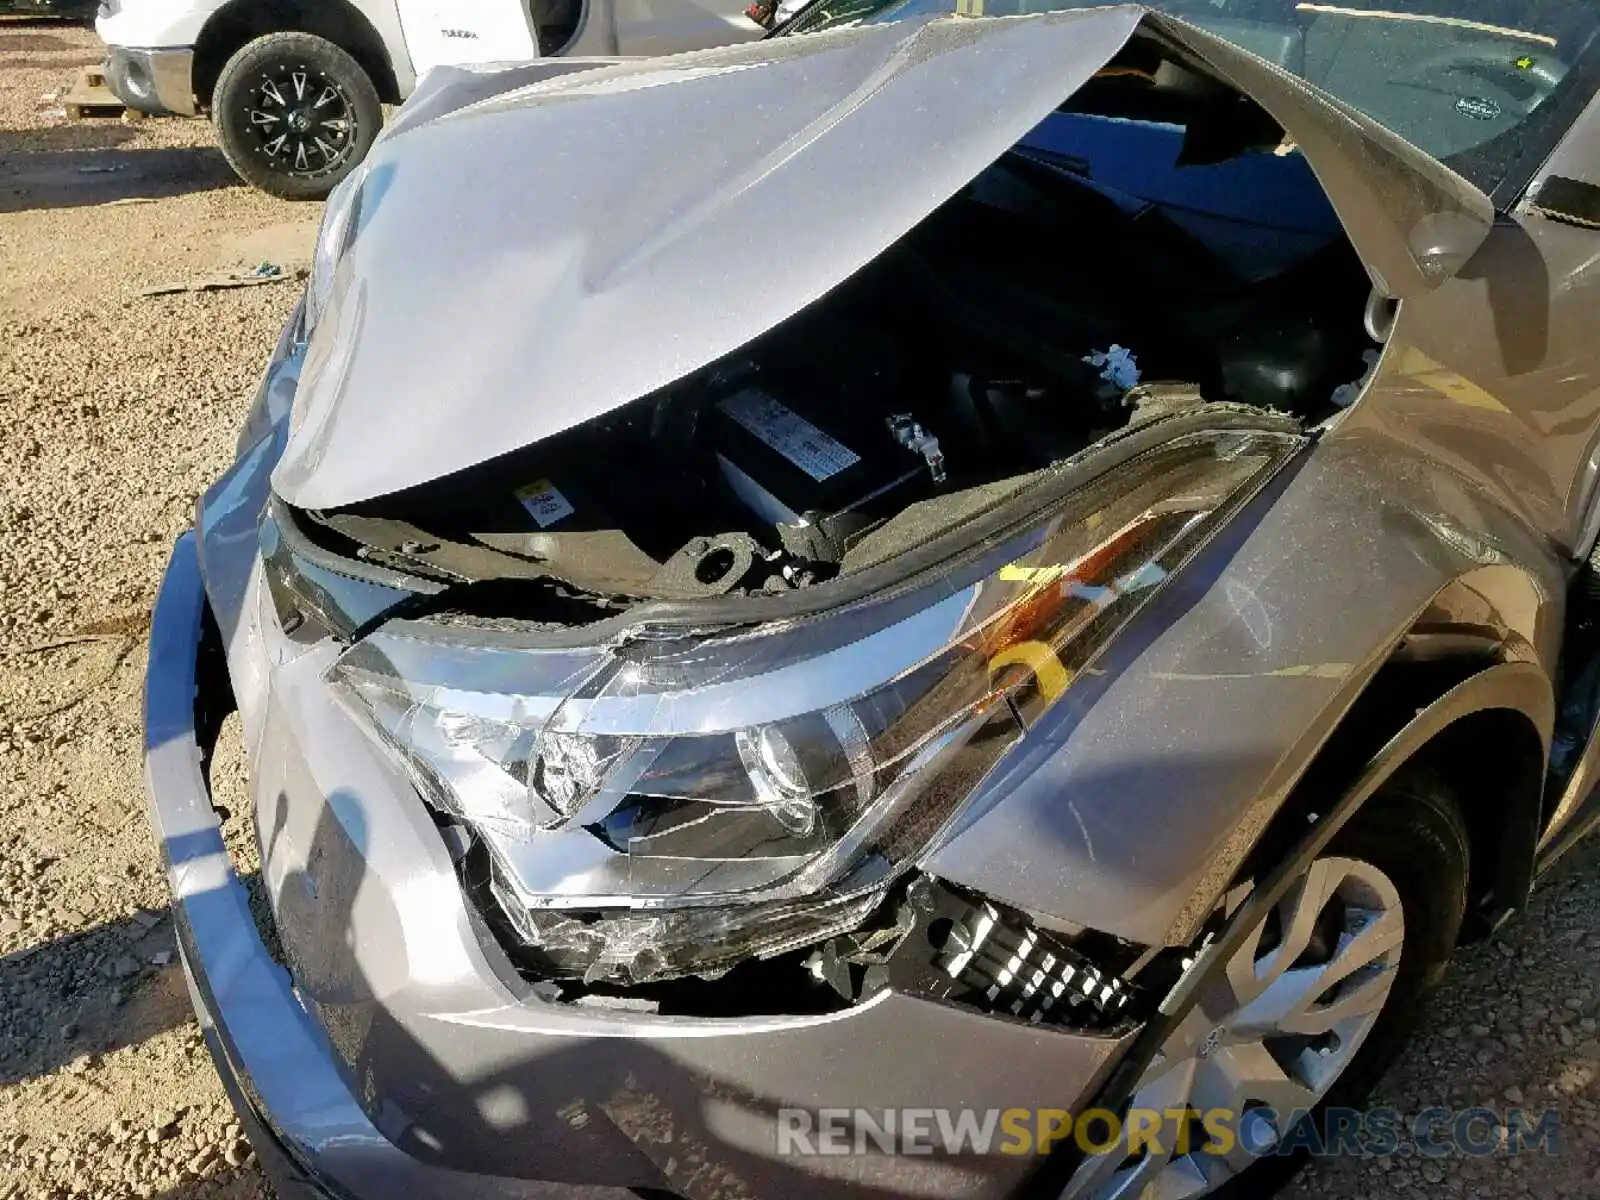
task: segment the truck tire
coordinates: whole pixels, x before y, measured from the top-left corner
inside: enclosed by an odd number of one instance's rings
[[[365,157],[379,131],[383,114],[374,82],[350,54],[325,38],[290,31],[258,37],[238,50],[224,66],[213,93],[212,108],[222,152],[241,179],[268,193],[293,201],[322,199]]]

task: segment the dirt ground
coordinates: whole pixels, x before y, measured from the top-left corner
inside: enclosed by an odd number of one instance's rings
[[[141,299],[140,289],[276,262],[288,273],[307,262],[321,206],[283,204],[237,184],[202,121],[64,121],[53,98],[102,53],[89,29],[0,19],[0,784],[0,1109],[0,1197],[251,1197],[265,1194],[203,1047],[178,966],[141,794],[140,701],[148,613],[172,539],[189,524],[196,495],[224,466],[255,380],[296,297],[295,283]]]
[[[273,262],[290,271],[307,261],[319,209],[276,202],[235,183],[202,122],[68,122],[50,112],[77,68],[99,58],[91,32],[68,26],[0,20],[0,822],[0,1199],[70,1196],[252,1197],[265,1194],[190,1016],[142,803],[139,704],[147,617],[172,539],[188,525],[196,494],[223,468],[258,371],[296,295],[294,283],[141,299],[140,288]],[[1434,1020],[1382,1086],[1380,1099],[1408,1113],[1436,1105],[1559,1108],[1560,1153],[1550,1156],[1328,1162],[1300,1178],[1297,1199],[1441,1193],[1451,1196],[1600,1195],[1600,849],[1568,862],[1501,942],[1463,951],[1434,1006]],[[218,754],[232,842],[248,847],[236,745]]]

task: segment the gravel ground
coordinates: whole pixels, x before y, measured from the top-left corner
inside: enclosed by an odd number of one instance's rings
[[[290,267],[305,260],[318,210],[274,201],[235,185],[201,122],[65,122],[47,112],[76,69],[99,58],[93,35],[71,27],[0,21],[0,443],[0,816],[9,832],[0,848],[0,1197],[253,1197],[265,1194],[190,1016],[141,801],[139,706],[147,616],[170,542],[188,523],[197,492],[223,468],[256,375],[295,296],[293,284],[137,300],[138,288],[271,260]],[[1294,1197],[1600,1195],[1600,850],[1570,861],[1503,942],[1463,951],[1434,1006],[1434,1020],[1382,1086],[1379,1098],[1407,1113],[1440,1104],[1560,1108],[1561,1151],[1557,1156],[1330,1161],[1300,1178]],[[244,813],[236,734],[218,751],[221,799],[236,814]],[[229,840],[243,857],[251,844],[242,816],[229,819]]]
[[[269,260],[290,268],[306,261],[320,208],[283,204],[237,185],[202,122],[93,120],[71,124],[49,112],[77,70],[102,56],[92,31],[66,26],[0,20],[0,499],[0,817],[9,832],[0,848],[0,1197],[253,1197],[266,1195],[191,1017],[142,803],[139,700],[148,614],[171,541],[188,525],[196,495],[223,468],[256,377],[296,296],[293,283],[140,300],[139,288],[212,275]],[[236,743],[221,759],[223,792],[240,794]],[[228,830],[243,853],[251,846],[241,817]]]

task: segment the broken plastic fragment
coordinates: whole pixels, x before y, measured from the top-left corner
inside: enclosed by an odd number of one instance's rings
[[[1140,382],[1140,370],[1131,350],[1118,344],[1114,344],[1106,350],[1093,352],[1082,359],[1085,364],[1099,369],[1099,378],[1111,384],[1122,392],[1128,392]]]

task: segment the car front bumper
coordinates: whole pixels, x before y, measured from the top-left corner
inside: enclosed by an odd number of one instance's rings
[[[778,1155],[777,1119],[781,1108],[1074,1109],[1091,1096],[1129,1041],[1027,1026],[891,993],[850,1011],[823,1017],[667,1018],[571,1007],[538,999],[496,973],[466,966],[491,947],[444,944],[464,901],[417,880],[386,883],[383,851],[406,839],[401,825],[367,830],[368,862],[352,899],[331,840],[305,853],[325,871],[285,872],[272,861],[294,843],[298,816],[282,807],[306,802],[303,778],[275,764],[300,753],[268,715],[252,768],[258,809],[277,803],[264,837],[264,873],[294,976],[268,950],[223,841],[204,772],[202,656],[208,606],[195,535],[187,534],[174,550],[155,608],[146,690],[146,781],[151,821],[167,872],[183,964],[208,1046],[265,1168],[283,1196],[536,1197],[619,1200],[643,1189],[690,1198],[860,1195],[862,1185],[898,1196],[987,1198],[1011,1195],[1038,1160],[999,1153],[916,1159],[868,1148],[867,1154],[799,1159]],[[295,919],[312,895],[342,895],[344,931]],[[334,977],[362,972],[361,956],[395,959],[404,978],[368,978],[356,994]],[[314,799],[322,820],[353,802],[338,790]],[[265,705],[294,704],[295,685],[275,682]],[[380,904],[391,927],[381,937],[369,923],[372,904]],[[409,887],[427,900],[420,908],[399,895]],[[368,813],[395,807],[395,797],[381,796]],[[312,711],[307,720],[326,727],[329,714]]]
[[[189,47],[145,49],[110,45],[105,69],[107,86],[127,108],[154,115],[195,116],[197,111],[192,81],[193,51]]]
[[[194,702],[201,684],[198,666],[206,604],[192,533],[178,541],[160,590],[153,619],[145,698],[145,777],[149,814],[167,874],[180,952],[196,1013],[214,1062],[269,1179],[282,1198],[406,1195],[410,1197],[561,1197],[573,1200],[629,1200],[629,1193],[609,1188],[542,1187],[517,1181],[484,1180],[421,1163],[399,1150],[373,1125],[345,1083],[321,1031],[300,1000],[289,976],[266,948],[250,910],[248,894],[225,848],[204,771]]]

